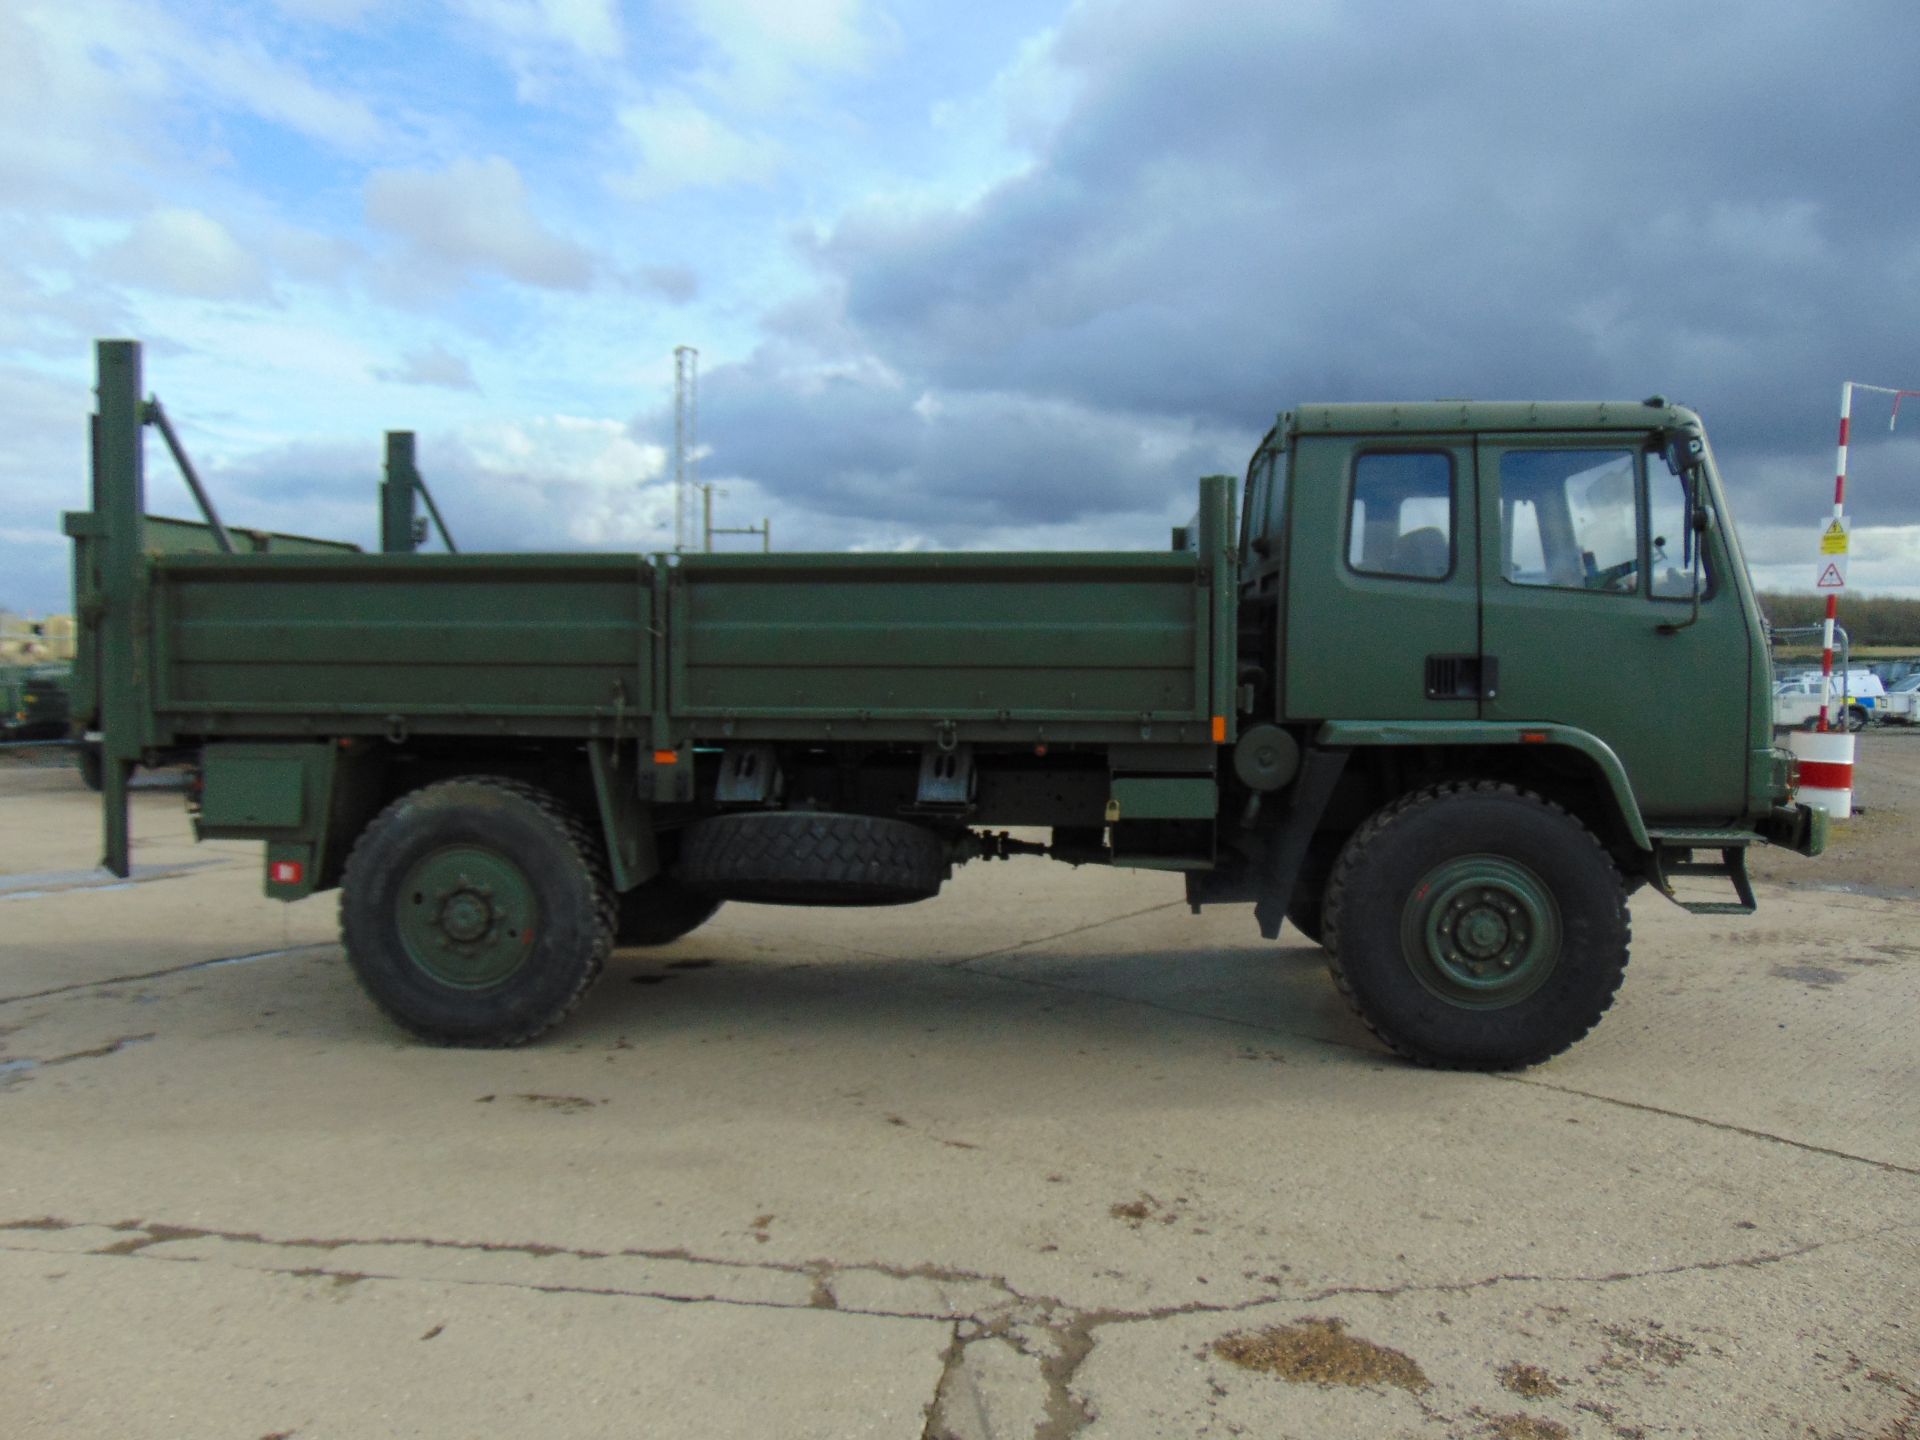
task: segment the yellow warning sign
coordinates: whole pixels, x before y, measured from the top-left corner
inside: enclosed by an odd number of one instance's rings
[[[1844,521],[1836,517],[1823,531],[1820,542],[1820,554],[1825,555],[1847,555],[1849,551],[1849,533]]]

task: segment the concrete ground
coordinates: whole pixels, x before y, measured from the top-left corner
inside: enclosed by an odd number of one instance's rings
[[[1426,1073],[1391,1060],[1341,1006],[1312,947],[1261,943],[1243,909],[1187,915],[1176,879],[1025,863],[968,866],[937,902],[889,912],[816,913],[733,906],[698,934],[657,952],[625,951],[571,1023],[527,1051],[460,1053],[412,1044],[361,999],[336,946],[333,896],[287,906],[262,899],[256,847],[192,844],[177,793],[139,793],[135,882],[102,883],[94,800],[61,769],[0,770],[0,1432],[29,1437],[710,1436],[1068,1437],[1802,1437],[1910,1440],[1920,1433],[1920,864],[1856,885],[1842,857],[1773,876],[1752,919],[1691,917],[1644,893],[1634,904],[1635,958],[1616,1008],[1595,1034],[1553,1063],[1510,1077]],[[1886,844],[1914,844],[1920,736],[1866,739],[1861,793]]]

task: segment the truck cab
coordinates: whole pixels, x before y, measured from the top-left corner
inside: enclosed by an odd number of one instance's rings
[[[1564,770],[1554,787],[1607,794],[1624,808],[1604,826],[1616,848],[1663,827],[1719,828],[1768,817],[1786,798],[1770,725],[1771,667],[1760,619],[1710,450],[1683,475],[1670,463],[1671,437],[1705,435],[1693,412],[1655,400],[1638,405],[1517,404],[1323,405],[1282,416],[1250,466],[1243,526],[1243,598],[1272,647],[1260,657],[1262,704],[1276,722],[1362,745],[1430,733],[1443,748],[1539,746],[1522,768]]]
[[[1574,921],[1625,956],[1624,904],[1612,900],[1646,884],[1697,913],[1746,913],[1755,906],[1744,858],[1751,843],[1776,842],[1812,854],[1824,844],[1824,815],[1795,803],[1792,758],[1772,745],[1771,658],[1719,474],[1698,415],[1658,398],[1639,403],[1465,403],[1313,405],[1280,416],[1249,464],[1241,529],[1243,672],[1248,689],[1242,748],[1265,733],[1296,759],[1266,796],[1280,813],[1239,846],[1248,883],[1236,891],[1231,864],[1189,883],[1193,901],[1253,892],[1263,934],[1278,935],[1282,915],[1329,950],[1336,978],[1369,1024],[1400,1052],[1428,1063],[1461,1063],[1464,1054],[1511,1054],[1520,1017],[1538,1010]],[[1591,1024],[1613,992],[1595,978],[1583,1012]],[[1698,882],[1730,884],[1733,895],[1703,899]]]

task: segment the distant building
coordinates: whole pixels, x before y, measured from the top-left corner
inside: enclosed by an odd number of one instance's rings
[[[53,615],[41,619],[0,611],[0,665],[37,661],[70,661],[75,655],[75,623],[70,615]]]

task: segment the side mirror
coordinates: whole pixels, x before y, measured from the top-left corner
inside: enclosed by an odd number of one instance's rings
[[[1698,622],[1701,598],[1704,538],[1712,523],[1702,495],[1702,470],[1706,457],[1705,439],[1697,425],[1687,424],[1663,432],[1660,437],[1660,450],[1670,471],[1680,479],[1685,496],[1686,528],[1683,537],[1683,561],[1689,569],[1692,606],[1689,618],[1681,622],[1666,622],[1656,627],[1661,634],[1674,634]]]
[[[1705,441],[1697,426],[1687,425],[1664,432],[1662,439],[1662,452],[1671,472],[1685,481],[1705,459]]]

